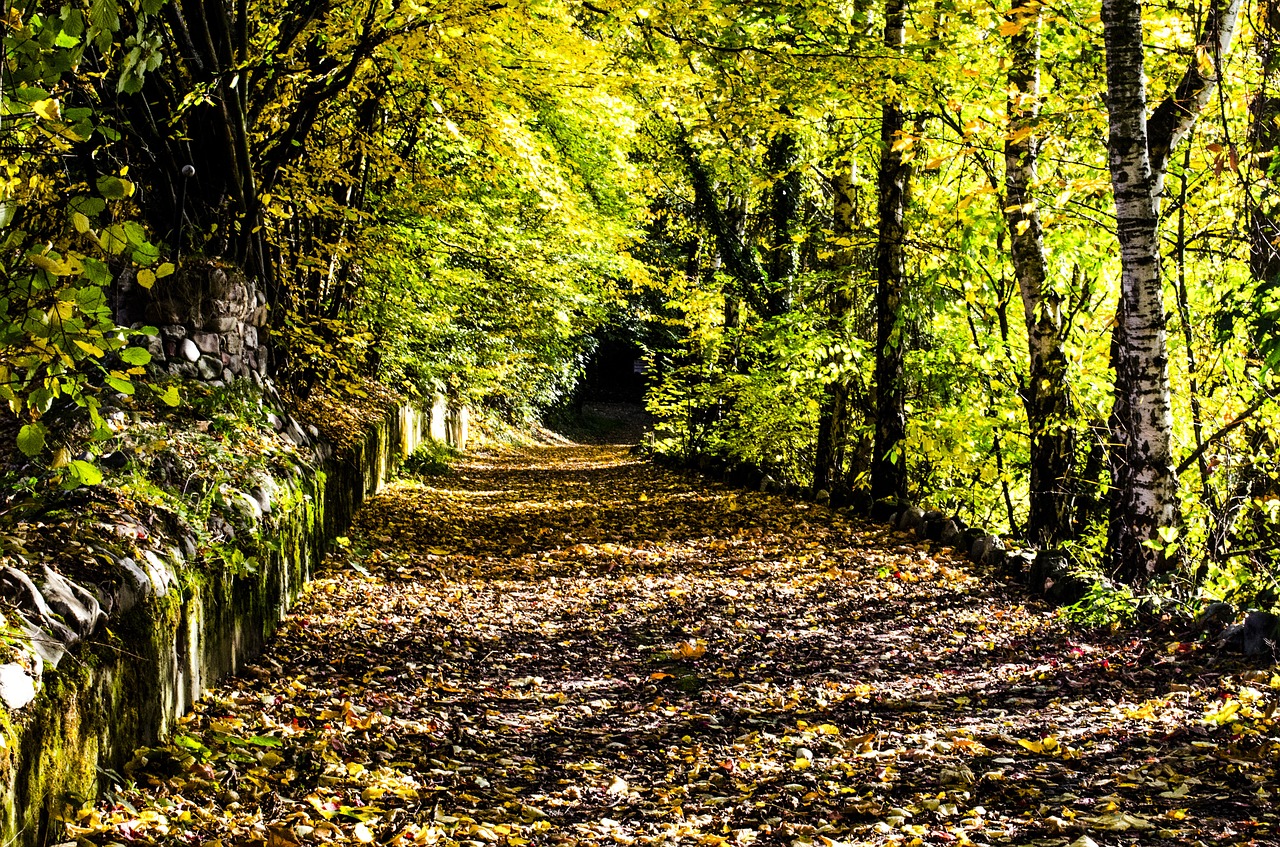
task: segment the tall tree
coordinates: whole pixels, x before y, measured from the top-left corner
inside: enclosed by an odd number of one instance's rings
[[[1207,104],[1218,79],[1218,70],[1234,35],[1241,0],[1212,4],[1201,42],[1175,91],[1147,118],[1148,107],[1141,0],[1104,0],[1102,5],[1107,75],[1106,102],[1109,114],[1108,155],[1117,216],[1117,231],[1121,256],[1121,291],[1112,343],[1115,389],[1110,425],[1112,439],[1110,461],[1112,491],[1106,555],[1114,573],[1130,584],[1141,584],[1174,566],[1177,557],[1165,553],[1179,522],[1176,472],[1172,449],[1173,419],[1169,382],[1166,321],[1159,253],[1159,203],[1171,152],[1184,139]]]
[[[904,361],[906,348],[902,308],[905,280],[906,213],[911,176],[911,166],[900,143],[906,120],[902,106],[895,90],[883,102],[881,110],[881,155],[878,180],[878,219],[876,311],[877,317],[875,380],[875,432],[871,472],[871,496],[876,499],[904,497],[907,489],[905,445],[906,429]],[[892,52],[900,52],[905,44],[905,12],[903,0],[886,0],[884,43]]]
[[[833,271],[828,298],[828,327],[834,340],[839,343],[848,332],[848,323],[855,306],[851,291],[850,273],[854,252],[848,245],[855,231],[856,191],[851,167],[845,166],[831,180],[833,199],[833,217],[832,238],[838,248],[833,258]],[[841,373],[825,385],[819,417],[812,488],[835,494],[834,489],[842,486],[852,407],[850,379]],[[835,350],[828,361],[839,366],[840,352]]]
[[[1005,217],[1009,231],[1012,262],[1023,305],[1029,357],[1028,374],[1021,393],[1030,429],[1030,462],[1028,534],[1031,540],[1047,548],[1073,535],[1072,497],[1075,433],[1071,420],[1073,408],[1067,371],[1062,301],[1048,281],[1048,268],[1041,217],[1032,190],[1037,183],[1039,155],[1044,138],[1039,124],[1041,105],[1041,0],[1016,0],[1010,15],[1010,60],[1007,108],[1009,133],[1005,145]]]

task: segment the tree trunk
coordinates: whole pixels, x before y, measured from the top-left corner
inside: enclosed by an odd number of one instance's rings
[[[1067,376],[1067,358],[1064,350],[1065,330],[1060,297],[1047,283],[1047,265],[1041,221],[1031,191],[1036,182],[1041,139],[1036,131],[1040,109],[1040,4],[1034,0],[1017,0],[1009,20],[1021,28],[1010,36],[1011,67],[1008,76],[1010,96],[1008,100],[1009,138],[1005,146],[1005,217],[1011,240],[1012,261],[1023,305],[1029,353],[1029,374],[1022,396],[1030,430],[1030,485],[1028,535],[1032,542],[1047,548],[1073,536],[1073,471],[1076,451],[1072,401]]]
[[[875,433],[871,471],[871,494],[874,499],[905,497],[907,489],[906,460],[904,448],[906,426],[904,364],[905,342],[902,309],[905,270],[904,265],[905,219],[911,170],[901,151],[893,148],[906,122],[898,100],[889,99],[882,105],[881,144],[882,148],[878,184],[877,292],[876,297],[877,324]],[[905,19],[902,0],[886,0],[884,42],[890,49],[900,49],[905,43]]]
[[[773,179],[770,194],[769,208],[772,227],[772,242],[768,264],[769,288],[767,294],[769,317],[785,314],[792,306],[798,263],[797,245],[794,237],[799,219],[801,183],[798,142],[790,131],[780,131],[771,139],[766,158],[766,165]]]
[[[1112,482],[1107,557],[1113,571],[1123,581],[1139,586],[1176,565],[1179,557],[1167,554],[1161,531],[1176,531],[1179,519],[1176,472],[1172,454],[1172,416],[1158,230],[1158,204],[1170,153],[1191,128],[1218,79],[1202,73],[1199,56],[1209,57],[1215,70],[1232,41],[1240,0],[1229,0],[1230,6],[1211,10],[1204,43],[1174,93],[1147,118],[1141,0],[1103,0],[1102,11],[1106,52],[1109,162],[1115,199],[1122,271],[1121,291],[1112,343],[1115,389],[1110,425],[1112,441],[1110,459]]]
[[[844,484],[845,453],[850,427],[850,380],[843,373],[826,384],[819,414],[813,486],[814,490],[826,490],[831,493]],[[836,251],[829,300],[828,323],[833,339],[840,340],[847,335],[849,318],[855,305],[850,293],[849,277],[853,251],[845,245]],[[832,179],[834,199],[833,236],[837,243],[842,239],[850,239],[854,233],[855,198],[852,173],[844,171]],[[832,363],[839,354],[831,356]]]

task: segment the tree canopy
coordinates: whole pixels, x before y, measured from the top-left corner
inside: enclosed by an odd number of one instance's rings
[[[0,392],[19,425],[19,449],[63,485],[94,483],[93,440],[109,434],[100,410],[123,394],[140,402],[181,403],[179,385],[149,367],[155,327],[124,319],[123,296],[158,296],[207,262],[241,269],[263,290],[274,373],[302,390],[377,378],[405,392],[445,391],[514,416],[533,416],[570,401],[597,339],[611,326],[644,348],[659,450],[757,470],[849,505],[905,496],[1070,555],[1136,586],[1153,584],[1178,596],[1275,600],[1280,510],[1272,390],[1277,316],[1275,9],[1223,1],[1208,6],[888,0],[883,4],[525,0],[451,2],[306,0],[283,7],[254,0],[68,0],[62,7],[14,2],[5,21],[2,99],[5,175],[0,206]],[[74,439],[53,422],[76,415],[87,424]]]

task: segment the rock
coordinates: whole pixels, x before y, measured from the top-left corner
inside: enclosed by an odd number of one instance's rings
[[[759,491],[767,493],[776,490],[777,484],[775,479],[771,475],[765,474],[762,478],[759,484]]]
[[[197,332],[192,335],[191,339],[203,354],[211,356],[215,356],[219,354],[221,350],[220,346],[221,342],[220,336],[211,332]]]
[[[944,519],[941,512],[934,510],[927,511],[922,519],[922,524],[917,533],[920,537],[932,541],[939,541],[941,537],[942,526]]]
[[[100,626],[106,623],[106,616],[96,598],[84,588],[70,581],[46,565],[43,570],[41,591],[47,603],[80,638],[87,638]]]
[[[159,334],[161,338],[167,341],[181,342],[187,338],[187,331],[186,327],[180,324],[169,324],[159,328]]]
[[[1035,551],[1024,550],[1007,551],[1003,564],[1003,572],[1010,577],[1019,581],[1028,580],[1037,555]]]
[[[238,335],[233,335],[226,336],[225,345],[227,354],[233,357],[237,357],[241,355],[244,349],[244,340]]]
[[[146,336],[143,346],[152,357],[153,362],[159,363],[163,363],[167,357],[165,340],[158,335],[153,336]]]
[[[252,326],[245,326],[243,329],[243,343],[246,348],[256,348],[258,345],[258,332],[256,327]]]
[[[922,518],[925,523],[940,522],[945,519],[944,513],[939,510],[933,509],[927,511],[923,514]]]
[[[891,498],[883,498],[872,502],[870,509],[870,516],[872,520],[883,522],[888,522],[898,511],[898,505],[897,501]]]
[[[1029,573],[1029,586],[1031,591],[1042,596],[1051,603],[1063,605],[1075,603],[1087,594],[1091,586],[1090,581],[1072,572],[1068,559],[1062,552],[1051,550],[1041,550],[1036,554]]]
[[[66,638],[55,637],[51,638],[47,627],[43,627],[38,623],[30,619],[27,614],[19,614],[19,628],[24,636],[30,643],[42,662],[52,668],[56,669],[62,659],[68,652],[67,645],[74,642],[74,635],[66,627],[59,624],[66,633]]]
[[[143,569],[132,559],[120,559],[118,563],[120,568],[120,585],[115,591],[115,614],[123,614],[151,596],[154,589],[151,584],[151,579]]]
[[[923,523],[924,511],[917,507],[911,506],[906,508],[900,513],[897,526],[898,529],[905,532],[916,531],[918,532]]]
[[[254,369],[264,376],[269,376],[268,365],[268,352],[266,347],[259,347],[256,352],[254,362]]]
[[[174,583],[174,579],[170,566],[154,550],[147,550],[144,554],[142,563],[149,581],[155,594],[160,595],[166,594]]]
[[[198,374],[201,379],[207,381],[217,379],[221,376],[222,370],[222,365],[221,361],[210,356],[202,356],[197,363]]]
[[[127,466],[132,457],[127,450],[117,450],[102,455],[99,459],[99,466],[113,470],[120,470]]]
[[[999,537],[992,534],[988,534],[983,536],[974,543],[970,551],[970,558],[977,563],[990,565],[1002,563],[1004,556],[1004,543]]]
[[[824,505],[831,503],[831,493],[825,489],[820,489],[814,493],[814,501],[819,504]]]
[[[0,666],[0,699],[10,711],[15,711],[30,703],[36,696],[35,682],[22,666],[16,663],[8,663]]]
[[[252,525],[259,523],[263,517],[263,510],[255,497],[245,492],[237,491],[232,495],[230,504],[242,517]]]
[[[269,425],[277,432],[282,432],[285,427],[285,423],[278,415],[273,412],[267,412],[266,419]]]
[[[267,325],[267,321],[268,307],[264,304],[257,307],[250,316],[246,322],[255,327],[262,327]]]
[[[973,527],[963,529],[959,544],[960,548],[967,553],[971,551],[975,542],[989,533],[985,529]]]
[[[1227,626],[1233,622],[1236,616],[1236,611],[1232,603],[1222,602],[1214,602],[1205,607],[1196,618],[1196,626],[1199,631],[1215,636],[1222,632]]]
[[[206,325],[209,330],[221,334],[231,333],[238,326],[238,321],[232,316],[225,315],[211,318]]]
[[[190,339],[184,339],[181,344],[179,352],[182,358],[188,362],[193,364],[199,361],[201,354],[200,348]]]
[[[942,521],[939,539],[943,544],[952,547],[956,546],[961,537],[961,530],[953,518]]]
[[[1280,616],[1269,612],[1252,611],[1245,618],[1243,623],[1229,627],[1223,634],[1218,643],[1228,649],[1255,657],[1275,655],[1277,641],[1280,637]]]
[[[39,634],[34,640],[37,645],[42,641],[47,641],[50,634],[61,644],[71,644],[78,640],[76,634],[56,617],[53,610],[29,576],[16,568],[9,567],[0,571],[0,596],[10,600],[31,621]],[[41,629],[46,630],[48,634],[40,633]],[[56,666],[56,660],[50,662]]]

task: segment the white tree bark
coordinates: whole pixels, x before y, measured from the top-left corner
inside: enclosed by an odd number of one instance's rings
[[[1109,162],[1115,199],[1122,269],[1121,288],[1112,348],[1115,377],[1110,468],[1112,491],[1107,555],[1113,572],[1129,583],[1141,584],[1174,566],[1177,557],[1166,555],[1160,531],[1178,526],[1177,479],[1172,451],[1173,418],[1169,386],[1166,322],[1159,254],[1159,201],[1170,153],[1189,131],[1211,95],[1218,76],[1205,76],[1195,58],[1175,91],[1147,120],[1147,97],[1142,36],[1142,5],[1140,0],[1103,0],[1102,13],[1106,51]],[[1201,48],[1216,70],[1234,35],[1241,0],[1227,0],[1227,6],[1212,9]]]

